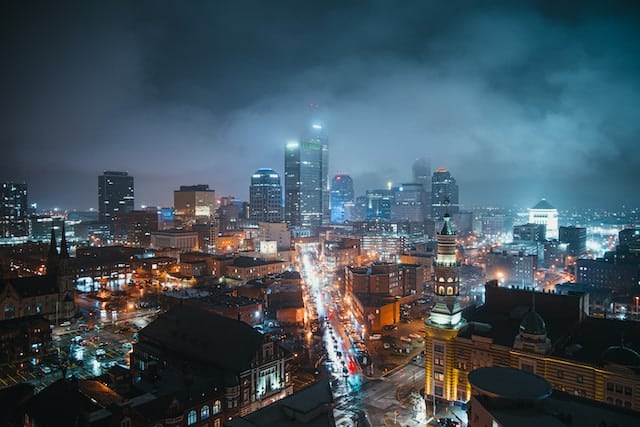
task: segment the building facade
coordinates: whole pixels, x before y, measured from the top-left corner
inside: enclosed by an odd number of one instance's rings
[[[125,172],[115,171],[106,171],[98,177],[98,194],[99,222],[104,223],[110,223],[118,214],[127,213],[134,210],[134,177]]]
[[[0,238],[24,237],[29,235],[28,209],[27,184],[9,183],[5,182],[0,184]]]
[[[178,220],[187,226],[196,223],[205,223],[213,221],[215,217],[216,207],[215,190],[209,188],[209,185],[203,184],[188,186],[180,186],[179,190],[174,190],[174,220]]]
[[[296,142],[289,142],[285,148],[285,221],[292,226],[305,228],[316,229],[325,221],[329,221],[328,158],[328,148],[327,139],[320,125],[314,125],[308,136]]]
[[[261,168],[254,173],[251,178],[251,183],[249,191],[250,197],[249,206],[250,204],[250,220],[258,222],[263,222],[276,223],[282,221],[282,188],[279,175],[273,169]]]
[[[341,224],[352,220],[350,213],[344,206],[354,202],[354,197],[353,180],[349,175],[343,174],[337,174],[332,180],[330,197],[331,217],[331,223],[336,223]]]
[[[508,288],[498,286],[497,281],[490,281],[485,286],[485,305],[465,310],[463,325],[456,327],[435,329],[428,324],[425,342],[426,358],[426,389],[430,399],[435,392],[436,400],[467,402],[471,397],[470,372],[483,367],[497,366],[513,368],[536,374],[546,379],[555,390],[637,411],[640,410],[640,359],[638,343],[625,337],[636,336],[640,333],[640,325],[634,322],[587,317],[588,299],[585,294],[575,293],[564,295],[556,293],[535,292],[528,288]]]
[[[460,207],[459,200],[459,190],[456,181],[448,170],[444,168],[438,168],[433,174],[431,188],[431,217],[434,219],[441,219],[446,212],[453,214],[458,212]]]
[[[549,240],[552,239],[558,239],[559,235],[558,218],[558,210],[551,205],[547,200],[543,198],[533,207],[529,209],[529,223],[537,224],[541,224],[545,226],[545,238]]]

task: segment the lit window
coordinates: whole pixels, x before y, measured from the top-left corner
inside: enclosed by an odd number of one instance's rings
[[[203,420],[209,418],[210,413],[208,405],[204,405],[201,409],[201,419]]]
[[[218,400],[216,400],[213,405],[212,408],[212,413],[215,414],[222,412],[222,406],[220,401]]]
[[[189,426],[195,424],[197,421],[197,412],[194,410],[190,410],[187,417],[187,423]]]

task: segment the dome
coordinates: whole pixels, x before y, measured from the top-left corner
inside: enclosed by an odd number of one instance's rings
[[[540,315],[532,308],[524,317],[520,325],[520,332],[533,335],[546,335],[546,325],[544,321]]]
[[[622,346],[611,346],[604,352],[602,356],[603,362],[615,364],[623,366],[632,367],[640,367],[640,356],[637,352],[630,348]]]

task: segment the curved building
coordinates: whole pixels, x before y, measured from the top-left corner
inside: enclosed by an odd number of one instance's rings
[[[250,219],[259,222],[281,222],[282,218],[282,208],[281,204],[282,196],[282,189],[280,181],[280,177],[273,169],[267,168],[260,168],[251,176],[250,195]]]

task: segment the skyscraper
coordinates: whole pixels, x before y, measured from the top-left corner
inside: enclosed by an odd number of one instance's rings
[[[211,221],[215,218],[216,205],[215,196],[215,190],[209,188],[209,185],[203,184],[188,186],[180,186],[179,190],[174,190],[174,216],[185,224],[204,223]]]
[[[448,170],[444,168],[438,168],[433,174],[432,180],[431,203],[432,203],[431,214],[433,219],[439,219],[443,218],[446,211],[452,214],[459,212],[459,199],[458,186]]]
[[[394,201],[391,210],[391,219],[395,221],[423,222],[425,218],[425,208],[423,203],[424,199],[424,191],[421,183],[406,183],[394,188]]]
[[[280,222],[282,219],[282,189],[279,175],[273,169],[265,168],[260,168],[251,176],[250,195],[250,219],[254,221],[263,222]]]
[[[28,216],[28,211],[27,188],[26,184],[8,183],[0,184],[0,238],[22,237],[29,235]]]
[[[330,201],[331,211],[331,223],[343,223],[348,220],[352,220],[345,209],[345,204],[352,203],[354,202],[353,180],[349,175],[343,174],[337,174],[332,180]]]
[[[134,208],[134,180],[133,176],[129,176],[127,172],[111,171],[105,171],[104,174],[99,176],[98,183],[99,221],[102,223],[110,223],[118,213],[126,213],[131,212]]]
[[[297,142],[290,142],[285,146],[285,221],[293,226],[305,228],[316,229],[323,223],[323,218],[327,218],[329,195],[327,184],[328,162],[328,150],[327,139],[320,125],[314,124],[308,136]]]
[[[422,191],[421,195],[424,208],[425,219],[431,215],[431,169],[429,160],[426,158],[417,158],[412,165],[413,177],[413,182],[422,185]]]

